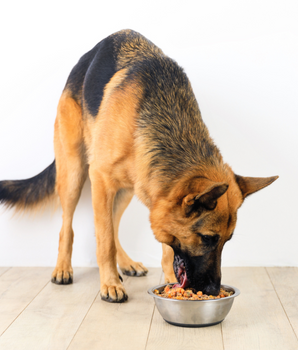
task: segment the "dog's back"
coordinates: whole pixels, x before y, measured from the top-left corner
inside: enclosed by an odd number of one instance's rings
[[[67,134],[56,137],[56,150],[61,148],[57,139],[69,139],[80,151],[84,163],[89,164],[94,157],[95,149],[99,147],[94,140],[94,134],[101,139],[101,149],[106,154],[110,153],[112,139],[116,140],[116,150],[126,147],[126,153],[134,153],[135,159],[134,180],[139,196],[144,203],[148,205],[148,196],[142,192],[148,192],[144,187],[152,177],[157,177],[159,182],[163,182],[163,190],[167,191],[182,174],[204,169],[205,165],[223,169],[222,157],[213,142],[201,117],[200,111],[189,81],[182,68],[173,60],[167,56],[156,46],[139,33],[131,30],[124,30],[113,34],[104,39],[82,57],[72,70],[67,80],[58,108],[58,113],[55,125],[56,136],[63,131],[63,125]],[[34,207],[46,197],[53,197],[55,190],[56,162],[45,172],[41,173],[40,183],[46,182],[52,186],[43,190],[43,196],[34,196],[34,190],[27,191],[27,183],[15,183],[9,186],[19,197],[3,188],[1,201],[10,206],[15,205],[21,209]],[[124,110],[123,103],[128,110],[119,120],[111,120],[116,108],[120,112]],[[105,125],[106,129],[103,135],[95,124]],[[125,129],[118,126],[121,122],[130,126]],[[51,182],[47,181],[45,174],[51,174]],[[110,97],[114,97],[113,111]],[[126,145],[123,147],[123,139],[127,139]],[[133,140],[128,140],[133,135]],[[112,135],[106,135],[113,131]]]
[[[203,162],[214,163],[215,166],[222,165],[222,158],[217,148],[209,136],[208,130],[202,120],[198,105],[188,79],[182,68],[175,61],[163,54],[161,50],[139,33],[129,30],[125,30],[114,34],[103,40],[81,58],[70,74],[65,89],[70,91],[71,97],[82,107],[83,117],[93,119],[100,118],[100,109],[105,90],[109,90],[110,94],[118,89],[125,90],[129,85],[134,84],[138,86],[139,92],[137,97],[138,111],[135,136],[143,138],[141,144],[146,146],[146,152],[140,150],[143,158],[149,155],[150,172],[158,172],[166,182],[172,181],[188,169],[199,166]],[[110,81],[115,74],[123,70],[121,77],[116,83]]]
[[[71,91],[71,96],[81,105],[83,103],[87,113],[93,117],[96,117],[103,97],[105,87],[111,79],[115,73],[122,69],[134,66],[135,62],[147,60],[151,57],[163,56],[162,51],[140,34],[131,30],[123,30],[109,36],[101,41],[91,50],[81,57],[79,61],[72,70],[68,78],[65,88]]]

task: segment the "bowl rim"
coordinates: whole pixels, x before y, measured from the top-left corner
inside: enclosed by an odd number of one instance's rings
[[[168,285],[173,285],[176,283],[165,283],[163,284],[157,285],[153,287],[152,287],[147,290],[148,294],[155,298],[160,299],[164,301],[185,302],[205,302],[203,303],[210,302],[222,302],[222,301],[231,299],[236,297],[240,294],[240,290],[237,288],[233,286],[225,284],[221,284],[221,287],[226,288],[232,289],[234,290],[234,294],[228,297],[218,299],[200,300],[184,300],[171,298],[167,298],[156,295],[153,291],[153,290],[164,287]]]

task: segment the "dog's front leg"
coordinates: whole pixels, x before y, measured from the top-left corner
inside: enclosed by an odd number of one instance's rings
[[[173,249],[169,246],[167,244],[163,243],[162,246],[162,267],[164,274],[164,278],[166,283],[172,283],[177,282],[177,280],[174,272],[173,265],[174,257],[174,253]]]
[[[112,180],[105,174],[90,166],[89,172],[91,183],[92,195],[92,199],[94,214],[96,239],[97,243],[97,259],[100,275],[100,293],[103,300],[110,302],[123,302],[128,299],[126,292],[119,279],[116,258],[116,247],[114,238],[113,221],[113,203],[115,195],[117,191]]]

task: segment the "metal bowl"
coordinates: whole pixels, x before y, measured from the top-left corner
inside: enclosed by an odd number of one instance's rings
[[[166,298],[156,295],[153,291],[157,289],[161,292],[166,285],[173,285],[174,283],[168,284],[159,285],[149,289],[148,292],[154,299],[157,308],[164,320],[172,325],[184,327],[203,327],[215,325],[223,321],[229,312],[236,297],[240,294],[240,291],[234,287],[226,285],[220,285],[224,290],[234,292],[233,295],[224,298],[207,300],[179,300]]]

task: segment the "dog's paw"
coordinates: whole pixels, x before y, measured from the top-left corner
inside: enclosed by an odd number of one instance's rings
[[[101,298],[102,300],[113,303],[120,303],[125,302],[128,298],[128,297],[124,288],[121,284],[113,285],[109,285],[104,284],[101,288],[100,292]]]
[[[64,285],[73,283],[73,272],[72,268],[65,269],[61,269],[56,267],[52,274],[51,282],[57,284],[64,284]]]
[[[136,262],[132,261],[130,263],[125,265],[126,266],[119,266],[123,274],[129,276],[133,276],[137,277],[144,276],[148,273],[148,269],[140,262]]]

